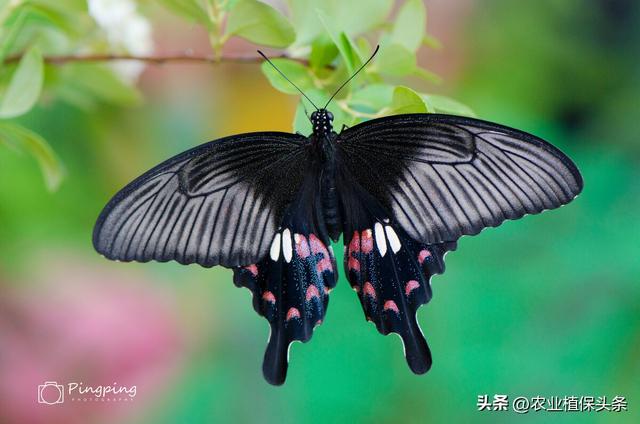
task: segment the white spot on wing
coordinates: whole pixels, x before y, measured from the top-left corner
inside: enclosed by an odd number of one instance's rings
[[[292,242],[290,230],[288,228],[283,231],[282,236],[283,255],[287,264],[291,261],[293,253],[292,246]]]
[[[383,226],[379,222],[374,225],[374,230],[376,245],[381,256],[384,257],[387,251],[387,246]]]
[[[281,237],[280,233],[276,233],[273,240],[270,251],[270,256],[273,261],[277,261],[279,259],[280,253],[280,243]]]
[[[385,228],[387,238],[388,238],[393,253],[397,253],[400,249],[401,247],[401,243],[397,235],[392,227],[387,225]]]

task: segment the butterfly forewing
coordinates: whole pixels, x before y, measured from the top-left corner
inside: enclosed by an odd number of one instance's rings
[[[415,241],[431,244],[457,240],[460,236],[478,234],[483,228],[497,226],[506,219],[516,219],[526,214],[534,214],[566,204],[582,190],[582,179],[575,165],[560,151],[548,143],[530,134],[488,122],[455,116],[432,114],[409,114],[376,119],[345,130],[339,135],[338,142],[341,165],[351,171],[355,181],[378,201]]]
[[[94,229],[94,247],[108,258],[126,261],[175,260],[181,263],[198,263],[204,266],[222,265],[235,266],[255,263],[265,255],[288,206],[299,190],[309,160],[304,137],[285,133],[269,132],[232,136],[204,144],[170,159],[149,171],[121,190],[104,208]]]

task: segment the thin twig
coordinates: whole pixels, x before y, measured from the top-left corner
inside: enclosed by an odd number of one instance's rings
[[[216,64],[225,63],[252,64],[260,63],[264,60],[256,54],[255,56],[224,56],[217,59],[213,56],[199,56],[186,53],[161,56],[141,56],[125,54],[104,54],[70,55],[44,56],[44,62],[49,64],[60,65],[72,62],[95,62],[118,61],[139,61],[151,64],[184,63]],[[296,58],[291,57],[285,54],[271,56],[271,58],[283,58],[293,60],[308,66],[308,61],[304,59]],[[7,57],[4,62],[9,63],[17,62],[22,58],[21,54]]]

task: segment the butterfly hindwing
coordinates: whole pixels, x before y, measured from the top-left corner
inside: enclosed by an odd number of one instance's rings
[[[270,322],[271,331],[263,363],[263,373],[268,382],[278,385],[284,383],[288,365],[288,352],[290,344],[294,341],[306,342],[311,338],[314,328],[323,322],[328,302],[328,294],[336,283],[337,275],[334,255],[329,244],[329,240],[319,224],[320,200],[313,188],[316,176],[310,171],[310,177],[293,204],[289,207],[281,224],[272,240],[268,255],[257,263],[234,269],[234,282],[237,286],[247,287],[252,291],[254,310]]]
[[[392,221],[382,207],[354,184],[348,187],[347,179],[342,178],[342,197],[345,214],[344,233],[345,249],[344,262],[345,272],[362,305],[366,319],[373,322],[381,334],[397,333],[401,337],[407,362],[411,370],[418,374],[426,373],[431,366],[431,353],[417,321],[417,311],[420,306],[429,302],[432,296],[430,280],[432,275],[444,272],[444,253],[456,248],[456,242],[428,245],[412,240],[397,223]]]
[[[406,114],[386,117],[365,122],[343,131],[338,138],[340,163],[351,172],[355,181],[375,198],[412,239],[431,244],[457,240],[460,236],[478,234],[483,228],[496,226],[504,221],[558,207],[569,202],[581,191],[583,183],[579,172],[571,160],[552,145],[532,135],[500,125],[474,119],[448,115],[428,114]]]
[[[194,263],[209,267],[214,265],[235,266],[254,263],[264,256],[287,207],[299,189],[304,176],[308,156],[303,136],[284,133],[271,132],[245,134],[228,137],[204,144],[174,157],[144,174],[116,194],[103,210],[95,226],[93,242],[96,250],[108,258],[124,261],[175,260],[183,264]]]

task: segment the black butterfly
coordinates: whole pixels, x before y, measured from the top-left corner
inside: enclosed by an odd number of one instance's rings
[[[264,376],[271,384],[282,384],[286,377],[289,344],[296,340],[306,342],[324,318],[330,292],[337,280],[337,265],[330,243],[344,233],[346,274],[361,303],[367,320],[373,321],[381,334],[398,333],[402,339],[408,364],[414,373],[423,374],[431,368],[431,354],[416,319],[417,308],[431,299],[430,277],[444,271],[444,253],[455,249],[460,236],[477,234],[484,228],[569,203],[584,187],[580,172],[568,157],[546,141],[521,131],[477,119],[438,114],[406,114],[371,120],[336,133],[332,128],[333,115],[324,106],[311,114],[313,133],[309,136],[277,132],[263,132],[235,135],[206,143],[176,156],[145,173],[116,194],[99,216],[92,239],[96,250],[110,259],[146,262],[175,260],[183,264],[197,263],[206,267],[218,265],[234,269],[234,283],[252,290],[254,309],[271,323],[271,333],[263,363]]]

